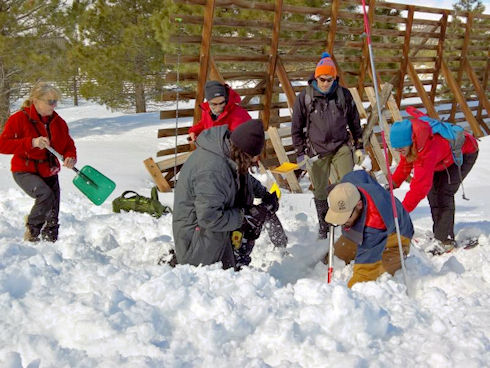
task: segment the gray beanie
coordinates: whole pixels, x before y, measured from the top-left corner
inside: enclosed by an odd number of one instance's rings
[[[221,83],[217,81],[207,81],[205,87],[205,97],[207,101],[209,101],[214,98],[222,96],[226,98],[226,90],[225,86]]]

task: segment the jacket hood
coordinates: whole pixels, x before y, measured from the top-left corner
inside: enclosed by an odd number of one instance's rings
[[[239,94],[234,91],[229,85],[225,84],[225,87],[227,91],[228,97],[228,101],[223,113],[231,109],[235,106],[241,102],[241,98]],[[201,109],[207,112],[211,111],[210,110],[209,104],[207,101],[200,104]]]
[[[429,124],[416,118],[412,119],[412,131],[413,129],[412,137],[412,141],[414,142],[416,150],[419,152],[425,148],[427,142],[433,135],[432,130]]]
[[[218,155],[222,157],[229,158],[230,147],[229,134],[228,126],[223,125],[204,130],[198,137],[196,141],[196,145],[204,150],[209,151]]]

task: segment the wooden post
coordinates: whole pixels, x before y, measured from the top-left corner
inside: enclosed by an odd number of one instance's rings
[[[466,59],[464,65],[466,73],[470,79],[473,85],[479,99],[480,105],[484,105],[483,106],[489,115],[490,113],[490,103],[485,91],[482,87],[480,83],[476,74],[470,64],[468,59]]]
[[[441,69],[447,82],[449,87],[454,95],[457,102],[460,106],[464,114],[466,119],[470,125],[476,137],[480,137],[484,135],[479,125],[467,103],[459,88],[459,85],[454,78],[445,61],[443,60],[441,64]]]
[[[467,15],[466,29],[462,49],[459,60],[459,67],[457,75],[456,82],[457,86],[461,87],[463,73],[465,61],[467,57],[468,46],[470,41],[471,28],[473,23],[473,17],[472,13],[468,12]],[[452,105],[449,121],[453,121],[456,113],[456,95]]]
[[[159,168],[152,158],[151,157],[143,161],[144,164],[157,186],[160,192],[172,192],[171,188],[169,184],[164,178]]]
[[[396,102],[399,107],[401,102],[403,93],[404,81],[406,73],[408,60],[409,60],[409,54],[411,38],[411,34],[413,22],[414,12],[414,6],[409,6],[409,8],[407,17],[405,33],[403,49],[403,56],[399,73],[399,78],[396,96]]]
[[[330,55],[334,55],[333,54],[337,24],[339,5],[339,0],[332,0],[331,9],[331,13],[329,30],[327,38],[327,45],[326,49]]]
[[[407,65],[408,67],[408,73],[413,82],[416,89],[426,109],[429,116],[435,119],[439,119],[439,116],[432,103],[432,102],[426,92],[423,85],[418,76],[412,63],[409,61]]]
[[[207,0],[204,11],[204,21],[202,31],[202,36],[200,52],[200,66],[198,76],[196,97],[194,111],[194,117],[193,124],[196,124],[200,120],[201,114],[201,109],[199,105],[204,101],[204,89],[207,78],[207,74],[209,66],[209,62],[210,46],[212,33],[215,4],[215,0]]]
[[[367,66],[369,63],[369,53],[368,44],[366,39],[363,44],[362,53],[361,66],[360,64],[358,83],[358,87],[359,94],[362,99],[364,92],[364,85],[366,77]],[[373,21],[375,5],[375,0],[369,0],[369,6],[368,15],[369,27],[371,27]]]
[[[274,82],[278,48],[279,40],[280,27],[282,14],[282,10],[283,0],[276,0],[275,5],[274,17],[274,21],[271,42],[269,53],[269,62],[268,71],[265,89],[264,109],[262,112],[262,118],[264,126],[264,130],[268,128],[270,120],[271,107]]]
[[[486,91],[487,86],[490,67],[490,50],[489,48],[487,55],[487,62],[485,71],[481,85],[483,91]],[[480,103],[478,107],[476,118],[481,122],[479,123],[484,123],[483,119],[482,118],[482,104]],[[490,112],[487,108],[487,115],[489,115],[490,117]],[[486,133],[490,134],[488,131]]]
[[[440,22],[441,26],[440,27],[440,35],[437,48],[437,55],[434,70],[431,88],[430,95],[431,102],[434,103],[436,94],[440,68],[443,57],[444,43],[446,33],[448,17],[448,11],[444,9],[443,14]]]
[[[225,81],[223,77],[219,71],[212,55],[210,55],[209,58],[209,74],[211,78],[209,79],[214,80],[216,80],[224,84],[226,82]]]
[[[295,103],[296,95],[289,79],[287,73],[280,57],[278,55],[276,65],[276,71],[277,75],[287,99],[288,106],[291,116],[292,116],[294,104]]]

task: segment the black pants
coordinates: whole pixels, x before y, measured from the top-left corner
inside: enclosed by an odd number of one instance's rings
[[[15,181],[26,194],[35,199],[35,203],[30,212],[27,219],[27,226],[40,231],[45,223],[52,227],[57,226],[58,222],[60,198],[60,188],[58,179],[58,175],[44,178],[36,174],[24,172],[14,172],[13,177]]]
[[[454,228],[455,206],[454,196],[461,184],[461,181],[465,178],[472,168],[478,156],[478,150],[477,152],[463,155],[463,163],[461,167],[461,178],[456,164],[451,165],[447,170],[434,173],[432,188],[427,196],[430,205],[433,222],[433,232],[436,239],[443,241],[449,238],[454,239]]]

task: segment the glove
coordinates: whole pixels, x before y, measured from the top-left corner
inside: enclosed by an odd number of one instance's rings
[[[356,150],[363,150],[364,146],[363,148],[363,143],[361,139],[358,139],[354,146]]]
[[[277,195],[273,193],[266,192],[262,199],[262,204],[265,204],[265,206],[269,211],[273,213],[277,212],[277,211],[279,207],[279,203]]]
[[[354,160],[354,164],[357,165],[361,165],[364,160],[365,156],[365,153],[363,149],[356,149],[354,152],[353,156]]]
[[[245,210],[244,218],[243,223],[241,229],[244,238],[248,240],[253,240],[257,239],[260,235],[261,230],[266,218],[269,211],[266,207],[262,202],[261,204],[252,206]]]

